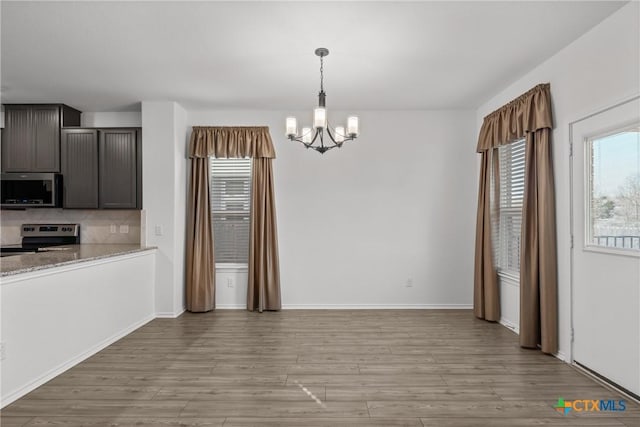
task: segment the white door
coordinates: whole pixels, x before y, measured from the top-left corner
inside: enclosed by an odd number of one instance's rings
[[[572,145],[572,222],[573,244],[572,287],[574,340],[573,345],[573,360],[636,395],[640,395],[640,98],[635,98],[573,123],[570,127]]]

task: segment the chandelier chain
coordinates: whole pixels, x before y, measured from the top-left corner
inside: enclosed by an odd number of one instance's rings
[[[320,66],[321,84],[321,92],[324,92],[323,85],[323,56],[320,56]]]

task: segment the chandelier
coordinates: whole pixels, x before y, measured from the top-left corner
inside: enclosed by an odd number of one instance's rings
[[[323,58],[329,54],[329,50],[325,48],[319,48],[315,50],[315,54],[320,57],[320,87],[318,107],[313,110],[313,127],[303,127],[301,133],[298,135],[297,120],[295,117],[286,117],[286,133],[288,138],[292,141],[296,141],[301,143],[307,148],[311,148],[323,154],[327,151],[334,148],[342,146],[344,142],[356,139],[359,133],[359,128],[358,117],[354,116],[348,117],[346,131],[344,126],[338,126],[331,128],[327,118],[327,114],[325,102],[326,96],[323,85]]]

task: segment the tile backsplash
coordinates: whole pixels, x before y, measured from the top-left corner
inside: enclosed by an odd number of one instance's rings
[[[141,221],[141,212],[137,210],[74,210],[52,209],[29,209],[25,210],[0,210],[0,239],[2,245],[17,244],[21,242],[20,225],[27,223],[79,223],[81,232],[81,243],[90,244],[133,244],[140,243]],[[115,233],[111,233],[113,224],[115,228]]]

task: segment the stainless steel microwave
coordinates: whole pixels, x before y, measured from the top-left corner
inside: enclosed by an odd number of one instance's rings
[[[62,207],[62,175],[55,173],[4,173],[0,175],[1,186],[0,197],[0,207],[7,207],[22,208],[31,207]]]

